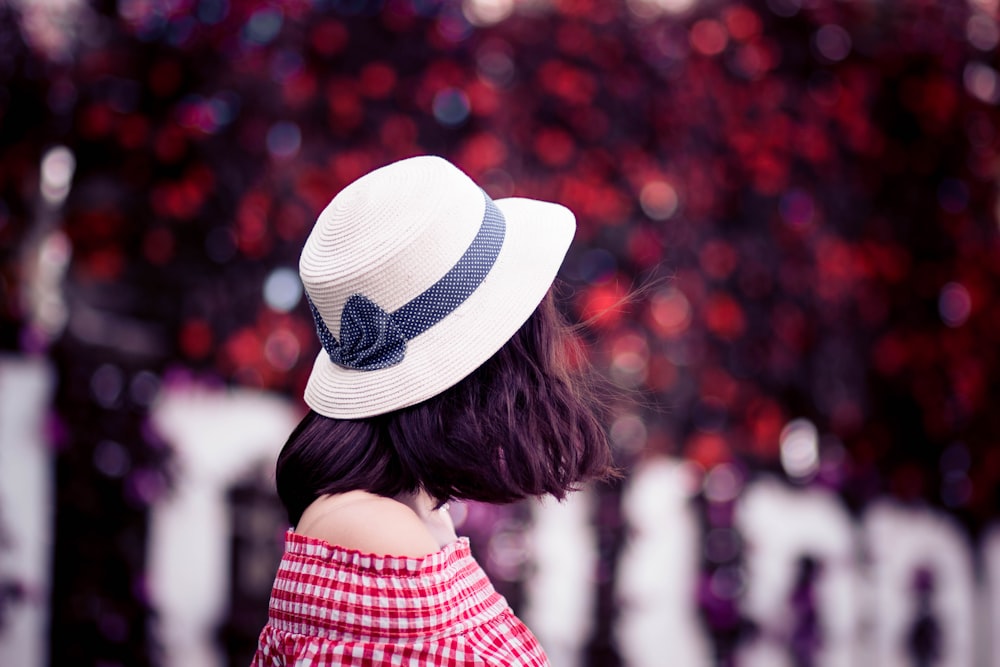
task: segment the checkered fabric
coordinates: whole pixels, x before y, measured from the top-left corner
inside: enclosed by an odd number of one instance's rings
[[[470,667],[505,666],[548,667],[549,662],[534,636],[516,617],[471,555],[467,538],[462,538],[424,559],[363,554],[289,531],[272,593],[268,624],[263,628],[252,667],[415,666]]]

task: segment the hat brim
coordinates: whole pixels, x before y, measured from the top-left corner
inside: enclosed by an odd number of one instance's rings
[[[575,218],[572,212],[559,204],[523,198],[507,198],[494,201],[507,221],[502,249],[486,278],[466,300],[445,318],[407,343],[404,359],[398,364],[383,369],[364,371],[341,367],[331,362],[326,352],[320,349],[305,390],[304,400],[310,408],[324,416],[341,419],[358,419],[374,416],[420,403],[452,387],[489,359],[513,336],[539,305],[553,282],[575,232]]]

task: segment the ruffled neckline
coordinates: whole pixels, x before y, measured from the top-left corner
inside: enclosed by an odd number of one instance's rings
[[[332,544],[322,539],[297,533],[291,528],[286,532],[285,549],[286,553],[337,565],[359,573],[380,574],[392,574],[398,576],[423,576],[441,572],[458,561],[471,556],[469,539],[463,536],[449,543],[436,552],[420,557],[373,554]]]

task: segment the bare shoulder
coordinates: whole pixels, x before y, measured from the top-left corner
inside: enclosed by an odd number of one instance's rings
[[[344,548],[372,554],[421,558],[439,550],[438,543],[426,526],[413,510],[396,500],[360,491],[322,497],[313,502],[305,511],[295,530],[299,534],[320,539]]]

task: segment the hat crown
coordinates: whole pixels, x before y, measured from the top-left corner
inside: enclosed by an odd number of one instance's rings
[[[344,306],[350,297],[360,294],[388,312],[396,310],[430,287],[454,266],[476,235],[483,220],[485,201],[482,191],[469,177],[444,159],[434,156],[418,156],[387,165],[364,176],[344,188],[321,213],[304,247],[299,265],[302,282],[313,303],[332,331],[338,331]]]

